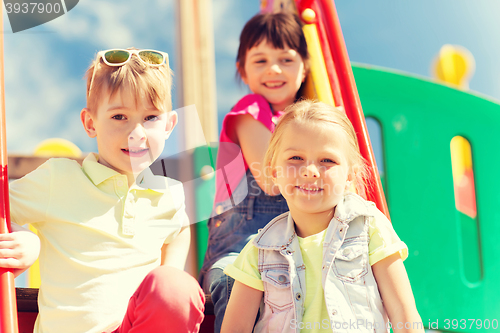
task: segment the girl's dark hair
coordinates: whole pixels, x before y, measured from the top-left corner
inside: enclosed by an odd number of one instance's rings
[[[237,56],[237,66],[239,77],[244,71],[246,54],[248,50],[265,40],[275,48],[283,50],[286,46],[298,52],[308,69],[308,61],[309,57],[306,40],[302,28],[302,24],[297,15],[288,13],[264,13],[258,14],[253,17],[247,22],[242,31],[240,37],[240,43]]]

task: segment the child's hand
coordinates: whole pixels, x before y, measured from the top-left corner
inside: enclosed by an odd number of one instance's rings
[[[26,229],[13,223],[12,224],[12,233],[6,234],[0,234],[0,267],[13,269],[16,276],[18,275],[31,266],[37,260],[40,250],[40,241],[37,235]]]

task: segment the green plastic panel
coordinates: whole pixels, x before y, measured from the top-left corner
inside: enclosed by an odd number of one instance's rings
[[[500,165],[500,154],[496,153],[500,130],[500,105],[496,102],[483,97],[458,90],[420,78],[372,67],[354,66],[353,71],[365,116],[374,118],[381,124],[385,165],[386,191],[392,222],[399,236],[409,246],[409,257],[405,262],[419,311],[425,326],[458,332],[482,331],[477,329],[475,321],[471,329],[469,319],[486,321],[500,320],[500,243],[498,239],[500,235],[500,179],[496,174],[496,167]],[[458,134],[469,140],[472,148],[478,214],[476,226],[455,208],[450,146],[450,140]],[[468,321],[465,329],[451,327],[452,319]],[[471,236],[467,230],[476,233]]]
[[[197,248],[198,268],[201,268],[207,247],[208,239],[208,230],[206,217],[210,216],[215,195],[215,176],[204,181],[197,183],[198,185],[195,192],[196,210],[197,222],[196,226]],[[206,146],[195,148],[193,157],[194,163],[193,165],[195,177],[200,177],[203,166],[211,166],[215,171],[215,165],[217,149]]]

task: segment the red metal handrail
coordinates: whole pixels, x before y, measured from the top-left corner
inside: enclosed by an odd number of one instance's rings
[[[5,97],[4,74],[4,51],[3,32],[0,35],[0,188],[0,233],[6,233],[10,232],[10,221],[9,198],[8,180],[6,139],[5,118]],[[0,268],[0,333],[18,333],[17,311],[14,278],[13,270]],[[0,11],[0,26],[3,30],[3,2]]]
[[[331,50],[327,39],[324,21],[322,17],[324,15],[318,10],[318,5],[314,2],[311,7],[314,11],[319,17],[316,25],[318,29],[318,33],[319,39],[323,52],[325,63],[328,73],[328,75],[332,92],[334,98],[335,106],[343,106],[344,104],[342,97],[339,81],[335,68]]]
[[[331,51],[336,73],[338,78],[345,110],[356,131],[361,153],[368,163],[372,188],[367,189],[367,199],[375,202],[378,208],[389,218],[389,213],[378,171],[371,145],[359,97],[345,43],[342,32],[335,5],[333,0],[317,0],[317,4],[321,11],[328,42]]]

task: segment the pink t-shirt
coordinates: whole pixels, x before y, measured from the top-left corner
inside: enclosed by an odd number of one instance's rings
[[[255,94],[250,94],[243,97],[224,118],[219,143],[219,148],[217,158],[216,189],[215,202],[217,204],[226,200],[233,196],[238,186],[248,170],[248,166],[242,154],[241,149],[230,137],[231,132],[235,130],[232,127],[232,122],[237,116],[249,114],[256,120],[262,123],[271,132],[273,132],[278,119],[284,113],[281,111],[273,112],[268,102],[261,95]],[[239,195],[238,198],[233,198],[233,204],[236,205],[244,199],[245,195]],[[221,211],[217,212],[217,207],[215,214],[223,213]],[[240,194],[242,191],[238,189]]]

